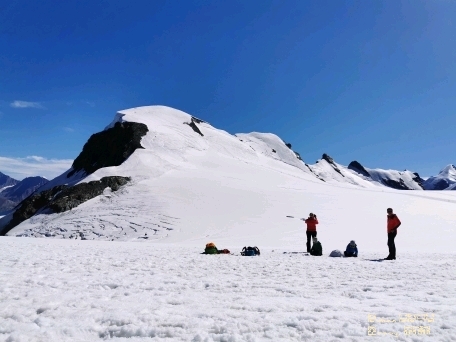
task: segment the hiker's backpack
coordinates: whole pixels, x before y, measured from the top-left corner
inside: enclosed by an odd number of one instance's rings
[[[215,245],[214,243],[208,243],[207,245],[206,243],[205,252],[203,253],[208,254],[218,254],[218,250]]]
[[[322,256],[322,246],[320,242],[318,241],[314,243],[311,249],[310,254],[314,256]]]
[[[256,247],[247,246],[249,247],[243,247],[242,252],[241,250],[241,255],[244,256],[258,256],[260,255],[260,251],[258,247],[254,246]]]
[[[333,250],[330,254],[329,256],[332,257],[342,257],[342,254],[340,250]]]

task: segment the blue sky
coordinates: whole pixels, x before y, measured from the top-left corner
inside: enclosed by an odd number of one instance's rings
[[[433,175],[450,162],[455,164],[456,90],[456,56],[455,25],[456,1],[255,1],[251,0],[209,1],[24,1],[2,2],[0,10],[0,171],[20,178],[37,172],[50,177],[62,172],[79,153],[90,135],[101,130],[111,121],[118,110],[145,105],[162,104],[185,111],[231,133],[272,132],[291,144],[307,163],[313,163],[326,152],[342,165],[356,159],[367,167],[416,171],[425,176]]]

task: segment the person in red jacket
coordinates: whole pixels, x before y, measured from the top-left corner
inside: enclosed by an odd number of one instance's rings
[[[383,260],[395,260],[396,258],[396,249],[395,245],[394,240],[397,234],[397,228],[401,225],[401,221],[399,219],[396,214],[393,213],[393,209],[388,207],[387,212],[387,228],[388,240],[387,244],[389,248],[389,255]]]
[[[308,218],[305,221],[307,228],[306,233],[307,237],[307,241],[306,245],[307,249],[307,252],[310,253],[311,249],[311,245],[310,240],[311,242],[311,237],[315,237],[317,236],[316,225],[319,223],[315,214],[311,213],[310,213]]]

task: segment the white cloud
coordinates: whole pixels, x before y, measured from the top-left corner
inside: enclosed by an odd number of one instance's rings
[[[68,127],[64,127],[63,130],[65,130],[67,132],[73,132],[76,131],[72,128]]]
[[[45,109],[45,108],[42,104],[38,102],[34,102],[22,101],[16,100],[10,104],[11,107],[16,108],[32,108]]]
[[[1,157],[0,155],[0,172],[1,172],[13,178],[20,180],[26,177],[33,176],[41,176],[50,180],[61,174],[70,168],[73,162],[71,159],[49,159],[38,156],[28,156],[24,158],[17,158]]]

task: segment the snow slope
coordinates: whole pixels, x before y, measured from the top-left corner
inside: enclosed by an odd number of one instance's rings
[[[103,340],[126,341],[344,341],[455,341],[456,307],[455,253],[401,253],[401,258],[392,262],[370,261],[385,255],[361,252],[361,258],[336,258],[283,254],[282,250],[262,249],[261,257],[244,257],[232,255],[201,255],[202,248],[125,242],[79,241],[48,239],[16,239],[2,236],[0,254],[2,265],[0,272],[0,341],[96,341]],[[403,332],[409,326],[424,327],[425,335],[407,335]],[[401,322],[407,315],[418,315],[419,321]],[[377,328],[377,336],[368,336],[368,326]]]
[[[386,207],[393,207],[403,223],[399,230],[397,241],[399,251],[453,251],[456,234],[454,226],[456,219],[456,192],[399,191],[374,185],[364,179],[365,189],[348,182],[324,182],[316,177],[279,138],[271,134],[251,134],[234,136],[203,122],[197,124],[203,136],[195,132],[188,124],[191,120],[191,115],[166,107],[155,106],[130,109],[119,113],[114,121],[122,120],[145,123],[150,130],[141,142],[144,149],[136,150],[121,166],[102,168],[82,180],[86,182],[111,175],[132,177],[132,182],[115,193],[108,188],[103,194],[67,212],[49,215],[39,214],[24,222],[7,234],[14,236],[48,236],[106,240],[143,240],[201,247],[210,240],[218,244],[239,246],[252,245],[302,249],[305,237],[304,223],[298,219],[312,212],[316,212],[320,221],[319,236],[325,250],[342,249],[354,238],[362,251],[386,251]]]

